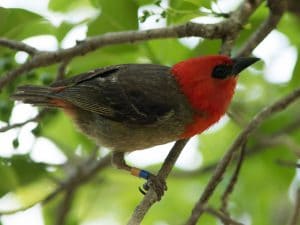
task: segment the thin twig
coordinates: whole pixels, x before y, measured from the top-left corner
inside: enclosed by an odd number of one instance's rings
[[[237,37],[237,34],[235,33],[233,34],[229,34],[222,40],[221,51],[220,49],[220,54],[225,55],[226,55],[230,56],[232,48],[233,48],[235,41]]]
[[[278,112],[282,111],[291,104],[295,102],[300,96],[300,87],[290,94],[283,98],[282,98],[271,105],[266,107],[253,118],[253,119],[239,135],[235,141],[217,166],[214,173],[206,187],[200,198],[195,205],[192,211],[191,216],[187,219],[186,225],[194,225],[202,214],[205,205],[215,190],[217,186],[220,182],[231,160],[233,155],[242,145],[248,138],[250,134],[251,134],[267,119],[272,115]]]
[[[73,199],[75,192],[76,188],[75,187],[71,187],[65,191],[65,194],[63,200],[59,206],[57,210],[56,219],[55,225],[64,225],[68,214],[71,208]]]
[[[245,153],[246,156],[252,156],[267,150],[272,147],[284,146],[288,148],[291,148],[291,144],[287,145],[287,141],[282,141],[282,136],[285,136],[281,130],[273,134],[268,136],[265,136],[259,139],[256,138],[257,142],[250,148],[249,147]],[[186,178],[194,176],[197,176],[208,173],[214,170],[219,162],[214,162],[195,170],[191,171],[177,171],[172,174],[173,176],[182,178]],[[289,129],[290,132],[300,127],[294,127],[294,129]],[[282,130],[285,130],[286,128],[290,128],[290,124],[285,127]],[[293,163],[293,167],[297,166],[295,165],[297,164]],[[237,160],[237,158],[233,158],[233,160]],[[294,154],[297,151],[293,150]],[[299,147],[297,144],[297,149],[299,149]],[[296,146],[295,144],[294,149]]]
[[[31,59],[25,63],[18,67],[8,72],[3,76],[1,76],[0,81],[0,91],[1,91],[3,87],[11,81],[16,78],[22,74],[30,71],[35,68],[41,67],[43,66],[42,61],[43,63],[43,58],[39,58],[33,57],[33,59]],[[47,65],[48,65],[46,62],[44,63]],[[39,61],[42,60],[41,62]],[[49,64],[51,64],[50,62]],[[40,53],[39,54],[40,56]]]
[[[300,168],[300,164],[295,162],[285,160],[279,159],[275,161],[277,162],[276,163],[281,166],[296,168]]]
[[[150,208],[157,200],[157,196],[153,189],[150,189],[136,208],[128,223],[128,225],[135,225],[140,224],[147,212]],[[188,139],[184,139],[176,142],[170,151],[162,166],[157,175],[159,177],[165,180],[168,176],[181,152],[188,141]]]
[[[285,134],[281,134],[279,135],[273,136],[269,138],[262,138],[260,142],[261,145],[270,146],[284,146],[290,150],[298,157],[300,157],[300,147],[298,143],[292,138],[289,136]]]
[[[300,130],[300,117],[296,118],[293,116],[292,122],[291,122],[288,124],[286,126],[275,133],[273,134],[274,136],[282,134],[286,134],[291,133],[298,130],[299,128]]]
[[[298,225],[300,221],[300,188],[298,188],[296,193],[295,204],[293,213],[289,223],[287,224],[292,225]]]
[[[16,209],[3,211],[0,211],[0,216],[3,215],[9,215],[14,214],[18,212],[23,211],[30,208],[39,203],[43,204],[44,205],[51,201],[52,200],[58,195],[62,192],[70,189],[70,187],[74,188],[74,190],[78,187],[86,182],[92,178],[96,173],[110,165],[110,159],[111,157],[112,156],[108,155],[98,160],[94,160],[88,159],[77,168],[74,169],[74,173],[73,173],[62,182],[61,181],[60,185],[49,194],[47,195],[42,199],[38,201],[22,207]]]
[[[34,118],[32,118],[20,123],[17,123],[5,126],[5,127],[0,128],[0,133],[3,132],[5,132],[12,129],[19,127],[21,127],[28,123],[33,122],[37,122],[45,115],[48,110],[46,109],[41,110]]]
[[[69,64],[70,60],[66,59],[68,60],[65,60],[60,64],[58,68],[56,77],[56,81],[64,79],[66,71],[67,65]]]
[[[11,40],[6,39],[4,38],[0,38],[0,45],[6,47],[7,47],[11,49],[19,51],[23,51],[29,54],[29,55],[33,55],[39,51],[35,48],[22,42]]]
[[[227,210],[228,200],[230,195],[233,191],[236,183],[237,183],[238,178],[241,168],[244,159],[246,147],[246,141],[241,147],[240,153],[238,158],[236,167],[234,172],[227,187],[224,192],[222,196],[222,202],[221,211],[229,215]]]
[[[268,5],[270,10],[270,14],[268,17],[256,31],[252,35],[248,40],[245,45],[241,48],[237,55],[237,57],[249,55],[256,46],[276,27],[280,20],[286,8],[286,1],[284,0],[268,0]]]
[[[226,214],[222,212],[217,210],[210,207],[208,207],[204,209],[206,212],[216,217],[221,220],[224,224],[229,225],[244,225],[241,223],[236,221],[231,218]]]

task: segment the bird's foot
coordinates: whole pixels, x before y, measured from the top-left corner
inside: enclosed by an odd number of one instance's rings
[[[166,181],[163,179],[159,177],[149,173],[149,176],[146,183],[144,184],[142,188],[140,186],[139,188],[140,192],[145,195],[150,188],[152,188],[156,194],[157,195],[157,199],[159,202],[164,194],[164,190],[165,192],[167,189]]]
[[[139,187],[140,192],[145,195],[150,188],[156,193],[158,202],[161,199],[165,191],[167,190],[167,186],[165,180],[159,177],[154,175],[148,171],[129,166],[125,163],[124,156],[124,152],[113,152],[112,159],[113,164],[117,166],[117,168],[122,169],[128,171],[133,175],[144,179],[148,181],[142,186],[144,187]]]

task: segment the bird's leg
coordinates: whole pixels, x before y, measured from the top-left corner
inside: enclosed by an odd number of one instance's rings
[[[165,190],[167,190],[166,182],[162,179],[155,175],[145,170],[143,170],[127,165],[124,159],[124,152],[113,152],[112,155],[112,164],[118,168],[118,169],[122,169],[127,171],[131,173],[133,175],[144,179],[148,181],[143,185],[144,190],[143,191],[140,187],[139,189],[144,195],[146,190],[147,192],[151,186],[156,193],[159,201],[163,195]]]

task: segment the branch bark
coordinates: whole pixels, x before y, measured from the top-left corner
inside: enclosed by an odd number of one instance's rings
[[[25,43],[12,40],[11,40],[4,38],[0,38],[0,45],[6,47],[7,47],[11,49],[19,51],[23,51],[29,54],[29,55],[33,55],[37,53],[39,51],[36,48],[32,47],[29,45],[25,44]]]
[[[222,212],[218,211],[218,210],[208,207],[204,209],[206,212],[216,217],[222,221],[224,225],[243,225],[243,224],[232,219],[227,215]]]
[[[95,158],[90,158],[85,161],[80,165],[78,167],[74,168],[73,173],[68,176],[58,187],[42,199],[29,205],[16,209],[4,211],[0,211],[0,215],[10,215],[30,208],[39,203],[44,205],[53,200],[56,196],[65,191],[69,193],[65,195],[65,203],[62,204],[66,211],[63,216],[62,214],[60,220],[58,217],[57,222],[58,224],[62,224],[61,222],[66,218],[61,218],[65,216],[68,210],[68,205],[72,197],[74,191],[80,186],[92,178],[96,173],[110,165],[111,158],[110,154],[98,160],[93,159]]]
[[[75,46],[67,49],[59,50],[54,52],[36,51],[35,49],[31,49],[23,43],[13,41],[8,44],[7,39],[0,38],[0,43],[7,47],[18,50],[25,50],[29,53],[34,53],[34,57],[16,69],[10,71],[0,79],[0,91],[8,83],[24,73],[36,68],[50,65],[67,60],[69,60],[77,56],[81,56],[105,46],[126,43],[132,43],[156,39],[190,37],[195,36],[210,39],[222,39],[230,34],[238,33],[242,29],[242,25],[246,22],[249,17],[258,6],[262,0],[258,0],[254,1],[250,0],[246,0],[237,10],[232,13],[229,19],[223,21],[215,24],[200,24],[191,22],[181,25],[163,28],[138,31],[131,31],[108,33],[90,38],[80,42]]]
[[[157,175],[159,177],[165,180],[167,178],[184,147],[188,141],[188,139],[184,139],[176,142],[173,147],[170,151],[162,166]],[[128,223],[128,225],[133,225],[140,224],[146,214],[150,208],[157,200],[157,196],[153,189],[150,189],[145,196],[138,206],[136,208]]]
[[[32,118],[20,123],[10,124],[1,128],[0,129],[0,133],[3,132],[5,132],[11,129],[18,128],[16,127],[21,127],[28,123],[32,122],[36,122],[40,121],[42,117],[46,114],[48,110],[46,109],[44,109],[37,114],[39,115],[37,115],[33,118]]]
[[[68,214],[70,209],[71,209],[72,204],[74,196],[76,190],[77,189],[72,187],[72,188],[66,190],[65,193],[63,200],[59,206],[57,210],[56,222],[55,225],[64,225]]]
[[[283,14],[286,9],[286,1],[284,0],[268,0],[268,5],[270,12],[270,13],[268,17],[261,25],[256,31],[256,32],[252,34],[245,45],[241,48],[237,54],[237,57],[246,56],[250,54],[258,44],[258,43],[262,42],[267,35],[276,27],[280,20]]]
[[[291,225],[295,225],[299,224],[300,218],[300,188],[298,188],[296,193],[295,202],[294,210],[289,223],[287,224]]]
[[[228,211],[227,210],[228,202],[230,194],[233,192],[236,182],[237,184],[238,177],[240,173],[241,168],[244,158],[246,147],[246,141],[241,147],[240,154],[238,158],[235,170],[232,176],[231,177],[230,181],[225,190],[222,196],[222,202],[221,211],[224,213],[229,215]]]

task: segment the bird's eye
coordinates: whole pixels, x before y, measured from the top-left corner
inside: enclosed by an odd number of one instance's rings
[[[230,65],[217,65],[214,69],[212,73],[212,77],[219,79],[224,79],[231,75],[232,71],[232,66]]]

